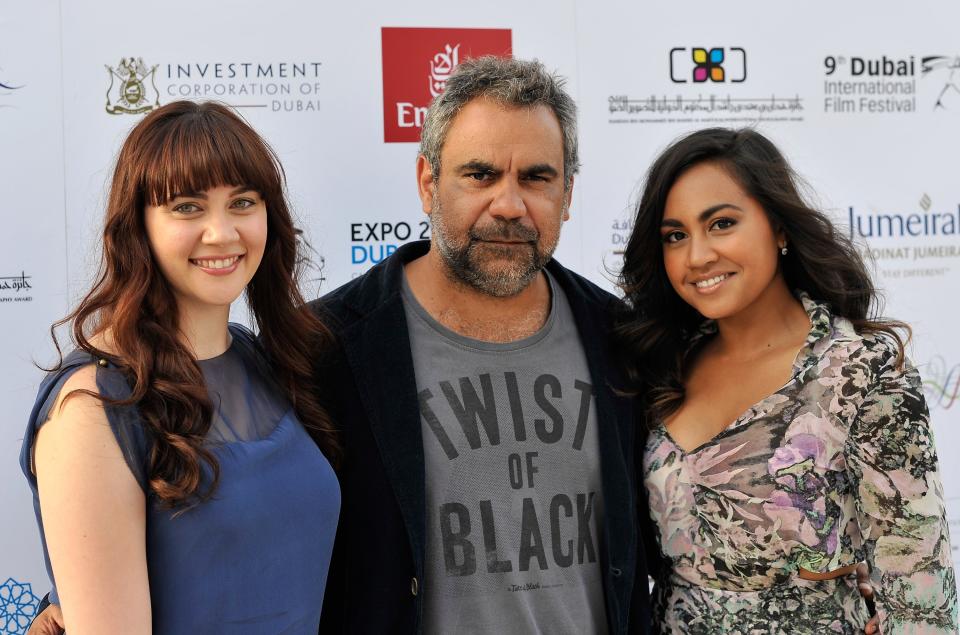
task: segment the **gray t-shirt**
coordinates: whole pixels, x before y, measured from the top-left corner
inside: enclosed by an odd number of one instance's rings
[[[463,337],[435,321],[417,301],[404,278],[403,293],[421,413],[426,482],[426,558],[422,586],[424,631],[429,634],[468,633],[607,633],[600,563],[603,512],[595,396],[587,362],[564,291],[549,277],[552,299],[549,320],[536,334],[512,343],[490,343]]]

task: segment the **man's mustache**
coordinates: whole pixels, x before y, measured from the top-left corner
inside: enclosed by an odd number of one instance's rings
[[[499,221],[494,224],[483,227],[475,227],[470,230],[469,235],[472,240],[489,241],[537,242],[539,239],[539,233],[536,229],[525,226],[516,221]]]

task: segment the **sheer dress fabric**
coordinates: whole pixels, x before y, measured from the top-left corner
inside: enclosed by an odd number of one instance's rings
[[[878,336],[857,334],[849,321],[831,315],[827,307],[799,294],[812,326],[786,385],[750,408],[718,435],[689,453],[681,450],[661,423],[651,429],[643,455],[643,476],[665,572],[656,589],[655,616],[661,633],[861,633],[869,615],[852,577],[810,582],[798,577],[799,567],[820,574],[862,561],[869,563],[882,633],[957,633],[957,612],[955,579],[937,458],[919,373],[910,365],[897,369],[895,345]],[[708,322],[701,336],[709,336],[716,326]]]
[[[223,355],[199,362],[215,412],[206,442],[220,464],[220,481],[213,499],[179,514],[162,508],[148,486],[147,473],[151,439],[135,407],[105,406],[106,417],[127,463],[145,493],[147,509],[146,544],[154,633],[267,633],[316,634],[340,505],[339,486],[333,469],[300,423],[277,385],[252,334],[242,326],[231,324],[232,344]],[[97,361],[79,350],[67,356],[61,369],[44,379],[29,423],[21,455],[21,465],[33,491],[37,520],[43,535],[36,480],[32,472],[31,457],[35,433],[47,419],[64,383],[76,370]],[[98,392],[119,400],[131,394],[127,380],[115,366],[97,366]],[[44,553],[52,583],[53,577],[44,543]],[[59,602],[54,584],[51,601]]]

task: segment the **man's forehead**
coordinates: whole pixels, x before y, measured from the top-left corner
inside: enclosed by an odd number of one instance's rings
[[[477,160],[490,162],[505,159],[508,155],[537,164],[553,160],[562,161],[563,151],[563,137],[559,122],[554,112],[547,105],[517,106],[505,105],[482,97],[467,103],[451,122],[441,152],[458,163]]]

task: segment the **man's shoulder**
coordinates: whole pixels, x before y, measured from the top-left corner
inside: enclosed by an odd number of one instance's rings
[[[315,309],[322,307],[329,309],[341,306],[348,302],[347,298],[358,292],[364,281],[365,276],[371,275],[369,271],[357,277],[356,277],[334,289],[309,302],[308,306]]]
[[[366,277],[371,275],[370,270],[318,298],[308,303],[308,307],[330,327],[336,330],[351,322],[363,313],[357,299],[362,299],[364,295],[364,285],[367,281]]]
[[[398,250],[363,273],[321,297],[307,304],[322,319],[333,320],[331,327],[335,328],[340,324],[347,323],[377,308],[398,298],[405,264],[425,254],[429,248],[429,241],[415,241],[402,245]]]

